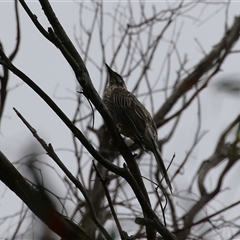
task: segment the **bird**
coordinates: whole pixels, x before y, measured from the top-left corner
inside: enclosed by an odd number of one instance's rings
[[[166,182],[171,192],[172,192],[172,186],[168,176],[167,171],[165,167],[157,141],[158,137],[157,129],[156,124],[148,110],[145,107],[137,98],[134,94],[129,91],[128,90],[124,81],[122,77],[118,73],[114,71],[105,63],[108,72],[107,77],[107,81],[108,83],[103,95],[103,101],[109,113],[112,117],[115,124],[121,134],[129,138],[141,147],[144,151],[148,152],[152,152],[156,160],[158,167]]]

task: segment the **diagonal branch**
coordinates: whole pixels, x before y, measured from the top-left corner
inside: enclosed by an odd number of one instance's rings
[[[225,35],[218,44],[216,44],[212,51],[203,58],[200,63],[196,65],[193,71],[184,79],[181,82],[176,88],[168,99],[164,103],[157,113],[156,113],[154,118],[158,126],[161,126],[163,118],[165,117],[177,102],[187,92],[195,85],[199,84],[202,78],[207,72],[211,70],[214,72],[215,70],[219,71],[220,67],[227,56],[239,38],[240,26],[240,16],[236,17],[235,16],[235,20],[232,26],[225,34]]]
[[[198,173],[198,187],[201,195],[199,199],[190,209],[187,213],[183,216],[184,226],[181,230],[179,230],[178,236],[180,240],[185,239],[190,234],[191,228],[194,224],[193,221],[197,214],[203,209],[206,204],[210,201],[220,192],[224,178],[233,165],[240,159],[239,149],[237,147],[235,143],[239,143],[239,139],[238,135],[233,143],[225,143],[226,137],[230,132],[236,125],[240,124],[240,114],[226,129],[222,134],[219,140],[216,148],[214,153],[209,159],[204,161],[200,167]],[[206,187],[205,189],[204,183],[206,176],[213,168],[221,163],[221,162],[227,159],[227,164],[221,173],[217,181],[217,185],[211,192],[207,192]]]
[[[58,20],[51,6],[47,0],[39,0],[43,10],[51,25],[53,29],[49,28],[49,33],[54,39],[54,43],[60,50],[65,58],[68,62],[72,68],[75,74],[77,79],[83,90],[84,95],[90,100],[102,116],[104,119],[112,135],[113,140],[116,146],[124,158],[132,175],[131,174],[131,178],[134,182],[135,188],[132,188],[135,193],[138,192],[136,195],[139,201],[145,215],[146,213],[151,214],[147,216],[152,218],[152,214],[155,215],[155,214],[149,206],[151,205],[149,197],[141,176],[140,171],[136,162],[130,150],[126,145],[118,132],[116,127],[112,120],[112,119],[108,112],[99,95],[95,89],[90,78],[89,74],[83,61],[69,38]],[[150,235],[153,239],[154,234],[154,230],[148,230]],[[118,175],[123,176],[119,172],[118,170]],[[94,157],[99,161],[99,157]],[[88,147],[93,150],[92,146]],[[122,170],[126,174],[123,168]],[[74,131],[76,137],[76,132]],[[81,138],[83,137],[81,133]],[[96,153],[95,148],[94,151]],[[130,175],[128,174],[128,178]]]
[[[78,179],[76,179],[63,163],[57,155],[54,150],[51,144],[46,144],[46,142],[38,135],[36,130],[32,127],[22,115],[14,108],[14,110],[18,116],[23,122],[42,146],[48,154],[56,163],[62,170],[66,175],[75,185],[81,192],[86,200],[87,203],[89,207],[91,214],[91,216],[94,222],[98,227],[102,233],[106,238],[106,239],[110,240],[112,239],[111,237],[103,226],[102,226],[97,218],[97,216],[91,201],[87,192],[83,186]]]
[[[3,113],[5,104],[8,93],[7,89],[9,78],[9,70],[5,67],[3,65],[3,73],[4,74],[0,75],[0,106],[1,104],[0,111],[0,124]],[[19,50],[20,42],[21,38],[20,23],[19,17],[18,2],[19,1],[15,0],[14,5],[15,9],[16,23],[16,43],[14,48],[12,52],[9,56],[9,58],[12,62],[16,56]],[[1,42],[0,43],[0,48],[4,49],[1,43]]]
[[[60,236],[65,239],[84,239],[91,240],[92,238],[87,235],[81,228],[69,219],[57,212],[50,202],[47,201],[44,195],[39,189],[33,187],[17,170],[2,152],[0,150],[0,180],[16,194],[31,210],[34,214],[42,220],[50,229]]]
[[[140,185],[140,180],[142,181],[141,175],[138,167],[136,161],[132,160],[133,156],[129,149],[126,145],[123,140],[117,131],[118,136],[122,142],[121,145],[122,148],[119,147],[121,150],[126,148],[128,152],[123,152],[125,158],[128,163],[128,166],[131,171],[129,172],[127,168],[122,168],[118,167],[107,160],[108,159],[103,158],[89,142],[79,129],[74,125],[72,123],[62,111],[44,91],[39,87],[27,76],[13,65],[6,56],[0,48],[0,64],[5,66],[20,78],[32,88],[51,108],[67,126],[71,130],[75,136],[85,147],[93,157],[105,167],[111,171],[124,178],[128,182],[136,196],[142,208],[143,212],[145,216],[151,219],[158,219],[156,223],[160,226],[157,228],[162,230],[159,232],[162,236],[167,238],[170,240],[175,238],[173,234],[162,224],[155,213],[151,208],[148,199],[148,195],[144,185]],[[107,111],[106,112],[110,119],[111,119]],[[138,173],[134,175],[137,169]],[[143,193],[143,189],[145,189],[145,194]]]

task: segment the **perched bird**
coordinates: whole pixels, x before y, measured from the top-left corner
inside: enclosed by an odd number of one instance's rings
[[[157,162],[159,169],[172,193],[172,187],[157,143],[157,128],[155,123],[153,119],[148,111],[143,105],[132,93],[128,91],[123,78],[119,74],[115,72],[106,64],[106,66],[108,73],[108,85],[104,93],[103,100],[116,125],[119,130],[121,134],[132,139],[136,143],[145,151],[151,151],[154,155]]]

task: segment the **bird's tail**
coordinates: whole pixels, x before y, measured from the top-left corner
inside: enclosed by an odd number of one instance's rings
[[[172,186],[168,176],[167,171],[164,164],[163,160],[161,156],[161,154],[157,146],[156,147],[154,142],[154,146],[153,153],[157,162],[159,169],[161,172],[161,173],[165,179],[166,182],[172,194]]]

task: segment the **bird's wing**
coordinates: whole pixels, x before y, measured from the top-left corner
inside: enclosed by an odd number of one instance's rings
[[[121,119],[120,123],[124,125],[127,128],[133,133],[135,138],[138,142],[138,143],[142,145],[143,143],[142,138],[143,140],[143,135],[146,129],[146,121],[149,117],[149,114],[145,107],[143,106],[133,94],[128,91],[124,89],[115,89],[112,95],[113,100],[117,114]]]

